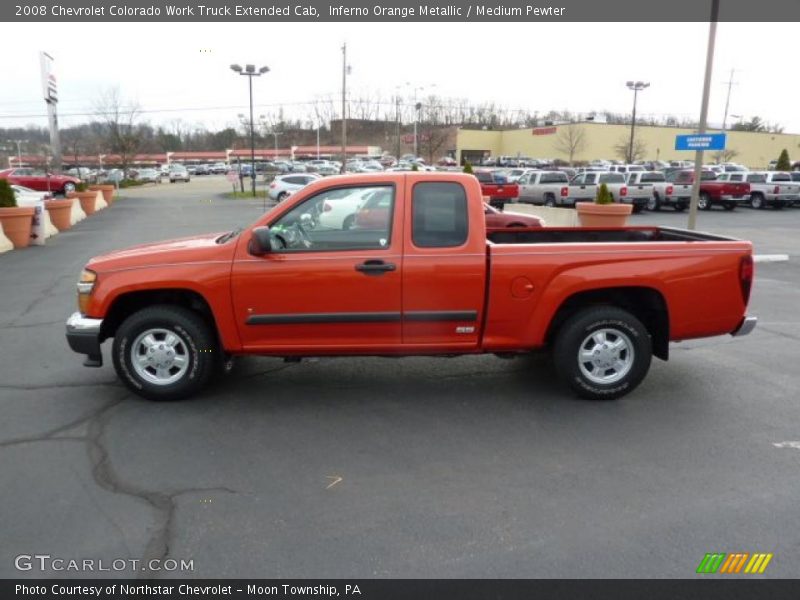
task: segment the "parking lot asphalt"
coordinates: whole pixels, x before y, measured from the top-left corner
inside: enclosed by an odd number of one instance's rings
[[[193,400],[156,404],[132,395],[116,380],[105,343],[105,367],[87,370],[64,341],[64,321],[75,307],[75,281],[87,258],[126,245],[246,225],[261,213],[261,201],[222,199],[225,178],[210,177],[179,184],[125,190],[114,205],[40,246],[0,255],[0,323],[0,497],[4,533],[0,538],[0,577],[41,577],[39,570],[20,572],[13,566],[16,555],[42,553],[66,559],[193,559],[193,571],[146,574],[175,577],[598,577],[691,577],[707,552],[774,552],[765,577],[795,577],[800,556],[796,502],[800,486],[800,410],[798,406],[800,339],[800,209],[701,213],[699,228],[754,240],[758,253],[788,253],[788,262],[759,264],[750,311],[761,319],[754,333],[741,339],[722,337],[673,345],[670,362],[654,361],[649,376],[635,392],[615,402],[578,401],[554,380],[546,356],[503,360],[490,356],[453,358],[337,358],[288,363],[270,357],[242,360],[237,373]],[[665,212],[633,216],[633,222],[685,226],[686,216]],[[75,573],[47,571],[44,576],[140,576],[138,572]]]

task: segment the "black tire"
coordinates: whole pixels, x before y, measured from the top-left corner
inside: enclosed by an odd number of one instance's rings
[[[168,305],[155,305],[141,310],[128,317],[119,327],[115,335],[112,350],[113,364],[119,377],[134,393],[150,400],[161,401],[178,400],[195,394],[204,386],[214,371],[219,370],[221,360],[215,336],[207,324],[199,315],[185,308]],[[170,332],[179,338],[188,365],[181,377],[173,382],[160,384],[151,382],[141,375],[134,366],[132,360],[132,346],[140,336],[149,330],[158,330]]]
[[[276,199],[278,203],[282,202],[288,197],[288,193],[286,192],[283,192],[279,193]]]
[[[711,210],[712,206],[710,197],[707,193],[703,192],[699,194],[698,208],[702,210]]]
[[[637,214],[641,213],[644,209],[645,208],[641,205],[634,204],[632,209],[632,213]]]
[[[647,204],[647,209],[654,212],[660,211],[661,205],[660,196],[655,192],[648,201]]]
[[[734,211],[736,207],[736,203],[728,201],[729,202],[724,202],[723,205],[724,210],[729,211]]]
[[[558,375],[580,397],[595,400],[612,400],[627,394],[639,385],[649,370],[652,356],[652,343],[648,331],[638,319],[627,311],[611,306],[603,306],[583,309],[568,319],[557,332],[553,349],[553,358]],[[589,340],[591,335],[605,331],[612,346],[618,340],[623,340],[623,355],[618,356],[624,361],[629,361],[629,365],[619,379],[612,379],[607,383],[598,382],[590,377],[586,371],[597,366],[587,361],[583,363],[579,360],[579,353],[586,343],[596,343]],[[609,368],[603,374],[613,369]]]
[[[763,209],[765,206],[765,201],[763,195],[759,193],[755,193],[751,195],[751,199],[750,203],[753,209]]]
[[[556,205],[555,201],[555,197],[551,194],[547,194],[544,198],[544,206],[549,207],[555,207]]]

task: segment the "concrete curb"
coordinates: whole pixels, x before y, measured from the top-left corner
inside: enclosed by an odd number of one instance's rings
[[[2,223],[0,223],[0,254],[9,251],[13,249],[13,245],[10,240],[6,237],[2,227]]]

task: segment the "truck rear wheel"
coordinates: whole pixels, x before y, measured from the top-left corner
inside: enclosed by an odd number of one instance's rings
[[[698,204],[698,208],[702,210],[711,210],[712,207],[710,197],[707,193],[703,192],[699,194]]]
[[[114,367],[121,380],[135,393],[150,400],[167,401],[185,398],[199,391],[211,376],[220,361],[218,346],[211,330],[199,315],[185,308],[168,305],[155,305],[141,310],[131,315],[120,325],[115,335],[112,351]]]
[[[613,306],[586,308],[567,320],[559,330],[554,345],[553,354],[556,370],[560,378],[581,397],[594,400],[610,400],[623,396],[636,388],[648,372],[652,356],[652,343],[648,331],[638,319],[626,311]]]
[[[765,203],[763,195],[759,193],[755,193],[751,195],[751,206],[756,209],[762,209],[765,207]]]

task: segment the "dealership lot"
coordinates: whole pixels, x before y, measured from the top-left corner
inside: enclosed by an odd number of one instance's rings
[[[800,458],[797,397],[800,375],[794,365],[800,353],[800,241],[800,209],[700,213],[700,229],[754,240],[757,254],[788,255],[789,261],[759,264],[750,312],[761,320],[752,335],[736,340],[726,337],[673,345],[670,363],[656,361],[644,383],[628,397],[609,403],[578,401],[553,379],[545,356],[502,360],[492,357],[382,359],[378,358],[324,359],[290,363],[268,357],[242,360],[237,373],[192,401],[157,404],[133,396],[116,380],[107,352],[102,369],[86,369],[64,340],[64,319],[74,310],[75,280],[88,257],[127,245],[245,225],[261,215],[262,200],[231,200],[220,197],[230,187],[223,177],[209,176],[186,183],[127,189],[113,206],[50,240],[47,246],[1,255],[0,372],[0,486],[5,514],[0,553],[0,576],[40,576],[14,569],[16,555],[40,553],[69,559],[193,559],[194,571],[161,573],[168,576],[235,577],[691,577],[706,552],[774,552],[766,577],[794,577],[800,552],[794,529]],[[665,211],[632,216],[631,223],[685,227],[687,215]]]

